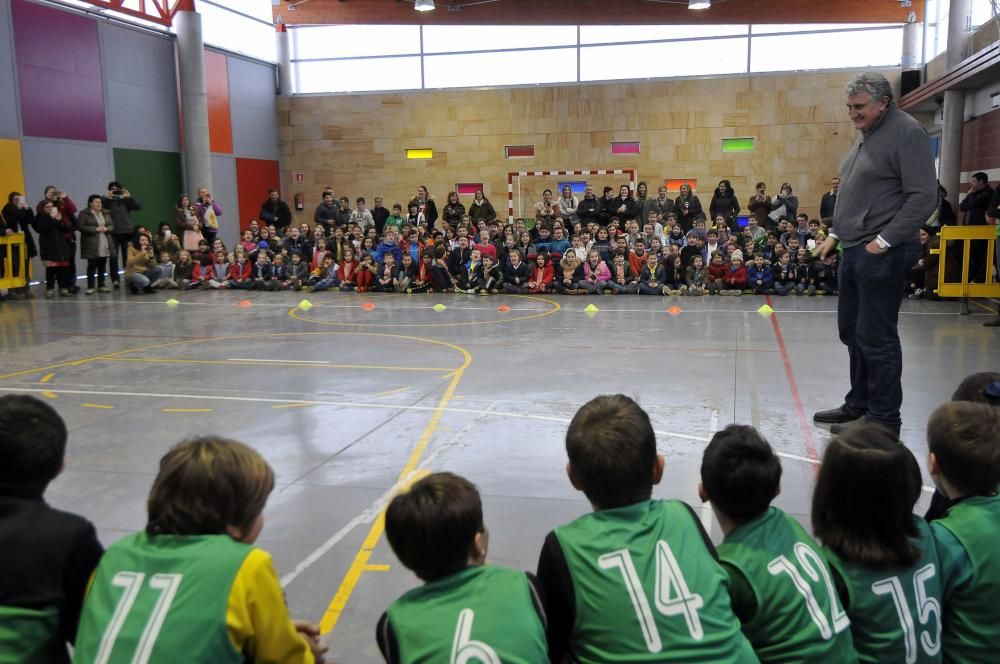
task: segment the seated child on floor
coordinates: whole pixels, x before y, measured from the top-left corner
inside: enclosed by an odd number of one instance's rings
[[[393,602],[379,620],[376,633],[378,646],[387,662],[546,662],[544,614],[533,575],[485,563],[490,535],[483,522],[481,500],[476,487],[463,478],[449,473],[434,473],[422,479],[392,500],[385,513],[385,533],[392,549],[402,564],[415,573],[425,584],[407,592]]]

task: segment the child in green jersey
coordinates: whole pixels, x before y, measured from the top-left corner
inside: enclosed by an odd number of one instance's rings
[[[380,618],[376,632],[378,646],[388,664],[412,662],[465,662],[537,664],[546,661],[545,618],[533,577],[527,573],[485,564],[489,534],[483,522],[481,501],[477,488],[463,478],[446,472],[428,475],[394,498],[385,512],[385,530],[389,542],[398,559],[426,583],[399,597]]]
[[[677,500],[652,500],[652,487],[662,479],[664,460],[657,452],[655,435],[648,416],[636,402],[622,394],[593,398],[576,413],[566,434],[569,481],[586,495],[595,511],[549,533],[540,556],[538,572],[549,619],[549,656],[554,663],[569,657],[581,664],[601,662],[694,662],[737,663],[758,661],[731,608],[727,575],[718,562],[716,552],[691,507]]]
[[[780,493],[781,464],[769,444],[753,427],[734,424],[715,434],[703,454],[699,492],[701,499],[709,501],[725,536],[718,550],[719,557],[729,576],[733,609],[762,663],[852,663],[858,661],[851,639],[850,622],[840,606],[827,565],[820,554],[820,547],[796,520],[769,503]]]
[[[321,662],[326,646],[318,642],[317,627],[290,621],[282,589],[269,554],[252,546],[262,529],[262,511],[275,482],[272,470],[256,451],[241,443],[212,436],[188,440],[172,448],[162,459],[148,499],[148,521],[145,531],[114,542],[102,559],[88,590],[76,643],[74,662],[113,664],[141,661],[151,664],[181,662],[284,662],[290,664]]]
[[[874,424],[858,424],[833,438],[825,452],[813,496],[812,521],[815,535],[824,545],[823,553],[831,567],[840,598],[850,620],[854,644],[862,662],[903,662],[928,664],[941,661],[941,579],[938,559],[928,525],[912,512],[921,490],[921,475],[915,458],[890,430]]]
[[[92,524],[83,517],[51,508],[42,498],[47,486],[62,471],[67,440],[67,428],[58,413],[47,403],[27,395],[0,396],[0,580],[0,662],[14,664],[35,663],[58,664],[70,661],[66,644],[74,641],[86,585],[103,552]]]
[[[1000,648],[1000,555],[1000,495],[1000,410],[991,405],[962,401],[953,401],[938,407],[928,421],[928,469],[938,489],[951,502],[947,514],[930,524],[940,559],[944,626],[941,640],[945,662],[996,662]]]

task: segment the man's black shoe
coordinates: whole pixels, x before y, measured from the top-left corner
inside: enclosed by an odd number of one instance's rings
[[[864,412],[855,411],[849,408],[845,404],[838,408],[814,413],[814,422],[825,424],[840,424],[852,422],[859,419],[864,416]]]
[[[1000,315],[991,320],[984,322],[982,326],[989,327],[1000,327]]]
[[[830,430],[831,435],[837,435],[854,427],[869,423],[867,419],[863,418],[858,420],[845,423],[838,423],[831,425]],[[882,423],[877,423],[881,426],[892,432],[898,440],[900,435],[900,430],[897,426],[892,426]]]

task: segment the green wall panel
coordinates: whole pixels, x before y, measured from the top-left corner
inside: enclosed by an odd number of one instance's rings
[[[180,154],[172,152],[126,149],[113,149],[116,179],[122,183],[142,205],[143,209],[132,214],[133,223],[147,227],[155,233],[158,226],[162,221],[168,221],[174,227],[174,209],[177,198],[183,190]]]

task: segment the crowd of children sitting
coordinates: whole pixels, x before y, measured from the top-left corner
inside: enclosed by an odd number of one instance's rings
[[[478,491],[468,480],[449,473],[432,473],[395,497],[385,511],[385,532],[395,556],[424,582],[392,602],[377,624],[376,641],[387,662],[907,662],[994,662],[1000,647],[1000,559],[995,555],[1000,543],[1000,373],[973,374],[929,417],[927,466],[941,497],[926,519],[912,514],[922,486],[917,461],[892,433],[873,424],[858,424],[832,439],[823,456],[812,501],[812,534],[771,502],[781,491],[782,462],[754,428],[732,424],[716,434],[703,452],[699,496],[710,503],[724,536],[714,547],[692,507],[680,501],[652,499],[653,486],[665,477],[650,418],[634,400],[621,395],[596,397],[577,411],[566,433],[568,481],[590,501],[593,511],[551,531],[542,544],[536,575],[486,563],[489,539]],[[274,474],[259,453],[244,444],[212,436],[181,442],[163,457],[150,494],[146,529],[102,549],[88,520],[46,506],[42,492],[63,466],[67,429],[51,405],[29,396],[6,395],[0,406],[0,544],[4,583],[0,585],[0,662],[68,661],[67,642],[74,643],[77,663],[250,661],[291,663],[321,661],[325,647],[312,624],[291,621],[270,556],[252,545],[262,530],[261,512],[274,485]]]
[[[283,234],[253,221],[232,250],[216,237],[212,246],[204,239],[196,251],[184,251],[169,233],[149,238],[160,259],[149,287],[234,289],[383,292],[454,292],[480,294],[513,293],[688,295],[740,295],[744,293],[790,295],[836,294],[838,256],[813,261],[812,250],[825,234],[820,222],[800,214],[797,222],[780,219],[772,230],[760,229],[754,220],[734,234],[722,218],[710,226],[700,217],[686,233],[673,213],[662,219],[654,212],[642,227],[637,220],[611,219],[609,225],[566,223],[560,218],[530,226],[522,218],[509,225],[493,219],[475,226],[467,216],[455,225],[436,230],[392,216],[379,237],[374,225],[289,226]]]

